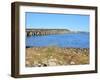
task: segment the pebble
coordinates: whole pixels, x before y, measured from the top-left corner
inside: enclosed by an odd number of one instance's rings
[[[75,64],[75,62],[73,61],[71,61],[70,64]]]

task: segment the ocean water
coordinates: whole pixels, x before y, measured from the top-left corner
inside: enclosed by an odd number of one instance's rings
[[[52,35],[38,36],[34,36],[26,37],[26,46],[31,47],[35,46],[33,47],[39,47],[54,46],[62,47],[71,48],[89,48],[89,33],[68,33],[66,34],[58,34]]]

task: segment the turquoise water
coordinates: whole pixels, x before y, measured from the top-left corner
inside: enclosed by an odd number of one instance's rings
[[[34,36],[26,37],[26,46],[30,47],[34,47],[32,46],[37,47],[54,46],[63,47],[69,48],[67,47],[72,48],[89,48],[89,33],[70,33],[68,34],[58,34],[52,35],[38,36]]]

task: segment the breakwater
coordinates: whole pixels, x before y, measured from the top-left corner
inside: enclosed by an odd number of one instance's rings
[[[62,34],[72,32],[70,30],[66,29],[26,29],[26,36],[39,36],[44,35],[57,34]]]

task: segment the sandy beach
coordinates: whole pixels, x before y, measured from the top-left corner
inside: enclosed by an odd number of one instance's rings
[[[55,66],[70,65],[78,65],[89,64],[89,48],[63,48],[52,46],[48,47],[34,47],[26,48],[26,67],[40,67],[51,66]]]

